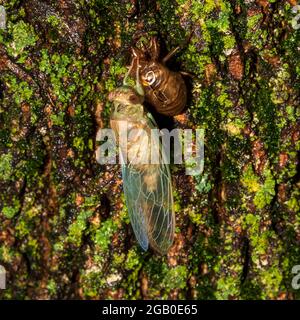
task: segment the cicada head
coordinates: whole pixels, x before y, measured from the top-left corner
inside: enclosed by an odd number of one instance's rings
[[[110,92],[108,97],[109,101],[116,102],[120,104],[128,105],[131,104],[143,104],[144,98],[144,97],[139,95],[132,87],[128,86],[122,86]]]
[[[109,101],[113,102],[113,107],[111,115],[111,118],[131,118],[135,119],[143,116],[143,105],[144,97],[138,94],[135,89],[129,86],[122,86],[109,93],[108,97]]]

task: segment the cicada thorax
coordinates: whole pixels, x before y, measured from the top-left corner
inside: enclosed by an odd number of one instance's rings
[[[144,173],[145,183],[149,192],[155,190],[159,173],[159,163],[162,159],[158,158],[158,163],[153,163],[153,153],[159,154],[159,141],[153,141],[151,138],[151,129],[146,120],[146,114],[144,119],[139,119],[138,121],[125,117],[122,119],[110,119],[111,126],[115,133],[120,143],[120,150],[122,153],[122,157],[123,161],[129,164],[133,170]],[[124,140],[119,139],[122,135]]]
[[[169,116],[174,116],[182,113],[185,107],[187,99],[187,91],[185,83],[180,73],[171,71],[164,65],[155,61],[142,63],[140,72],[145,92],[146,101],[154,107],[157,112]]]

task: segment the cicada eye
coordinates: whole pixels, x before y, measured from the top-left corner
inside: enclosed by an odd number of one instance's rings
[[[138,104],[140,101],[139,97],[136,95],[130,95],[129,100],[131,104]]]

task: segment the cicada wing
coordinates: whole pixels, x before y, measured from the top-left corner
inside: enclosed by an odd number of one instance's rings
[[[154,249],[162,254],[166,253],[173,242],[174,235],[175,221],[173,206],[173,202],[171,178],[168,168],[165,164],[151,164],[136,168],[130,164],[122,166],[123,183],[126,203],[130,219],[136,238],[143,249],[147,250],[149,242]]]
[[[155,169],[153,175],[157,177],[156,181],[156,188],[150,191],[148,186],[144,182],[143,189],[143,193],[147,195],[146,200],[147,205],[144,207],[148,208],[145,210],[147,217],[148,236],[150,244],[154,249],[162,254],[166,254],[173,242],[175,225],[175,219],[173,207],[173,200],[171,178],[168,167],[164,164],[159,164]]]
[[[144,200],[144,196],[142,193],[142,178],[140,172],[131,167],[131,164],[127,165],[123,164],[122,167],[123,189],[124,189],[125,199],[131,224],[135,235],[140,245],[145,251],[148,249],[149,241],[147,233],[147,223],[143,207]]]
[[[151,141],[156,141],[156,144],[151,146],[152,150],[158,149],[159,157],[159,165],[152,165],[152,177],[156,176],[157,178],[155,182],[155,188],[152,187],[153,191],[153,195],[147,198],[148,206],[151,210],[147,213],[148,225],[148,235],[151,246],[158,251],[163,254],[167,253],[168,250],[172,244],[174,239],[175,225],[175,220],[172,185],[172,180],[166,155],[166,151],[160,141],[158,130],[151,133],[158,136]],[[157,128],[157,125],[154,119],[150,113],[147,115],[149,127],[153,128]],[[144,193],[149,194],[149,184],[144,184]],[[144,182],[148,180],[144,178]]]
[[[158,150],[158,160],[156,164],[137,164],[133,161],[122,165],[123,186],[124,190],[126,203],[131,223],[137,239],[143,249],[147,250],[149,243],[157,251],[163,254],[167,252],[173,241],[175,225],[175,219],[173,206],[172,183],[168,165],[166,163],[165,152],[163,149],[158,136],[154,141],[150,139],[150,129],[158,128],[152,118],[147,117],[143,127],[149,136],[148,143],[145,143],[145,139],[136,139],[134,144],[128,146],[128,155],[139,149],[143,153],[149,150]],[[157,129],[154,134],[160,135]]]

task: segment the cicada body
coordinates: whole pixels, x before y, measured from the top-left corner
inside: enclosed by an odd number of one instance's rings
[[[113,102],[110,122],[117,138],[120,142],[120,136],[125,134],[128,143],[119,145],[121,157],[123,160],[122,168],[123,188],[125,195],[125,199],[131,223],[136,237],[141,247],[145,250],[150,246],[159,253],[165,254],[172,244],[174,235],[175,223],[173,204],[172,186],[170,172],[167,164],[165,160],[165,154],[159,139],[151,139],[151,134],[157,127],[155,122],[143,106],[143,90],[139,83],[139,77],[137,73],[137,87],[133,88],[125,84],[121,87],[113,91],[109,95],[109,100]],[[155,163],[151,163],[151,152],[157,151],[159,161]],[[159,130],[154,131],[158,135]]]
[[[187,99],[187,90],[185,82],[180,72],[176,72],[169,70],[165,64],[170,58],[176,52],[178,48],[169,53],[162,61],[159,61],[160,50],[156,38],[152,38],[150,46],[147,52],[134,48],[132,49],[134,58],[138,57],[140,62],[140,74],[142,83],[145,90],[145,95],[146,101],[152,105],[158,113],[169,116],[174,116],[182,113],[186,105]]]

